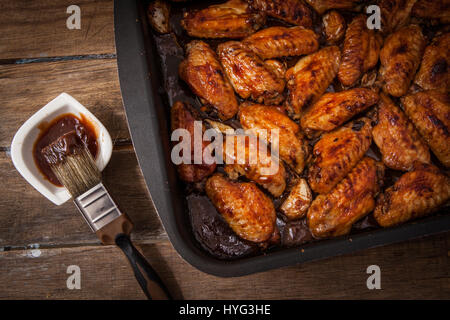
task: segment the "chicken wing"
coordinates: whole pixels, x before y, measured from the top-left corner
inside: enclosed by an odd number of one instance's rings
[[[335,45],[341,42],[345,35],[346,28],[346,24],[345,20],[341,14],[334,10],[328,12],[322,16],[322,27],[323,33],[325,37],[326,42],[331,45]]]
[[[186,59],[182,61],[179,67],[179,72],[180,78],[184,80],[190,87],[195,94],[199,96],[203,103],[207,103],[214,107],[217,111],[219,116],[223,121],[231,118],[238,112],[238,103],[232,87],[225,75],[222,67],[217,59],[216,55],[209,45],[201,41],[192,41],[187,46],[187,55]]]
[[[277,27],[272,27],[261,30],[243,40],[244,45],[249,46],[257,55],[263,59],[291,56],[296,56],[313,53],[319,49],[318,36],[313,31],[299,26],[288,28],[279,26]]]
[[[364,62],[365,54],[367,50],[369,41],[369,33],[367,32],[366,19],[365,15],[359,15],[352,20],[346,31],[343,47],[342,58],[342,62],[339,68],[338,77],[339,81],[345,86],[351,86],[357,81],[362,74],[362,70]]]
[[[377,3],[380,9],[381,23],[382,30],[384,34],[388,34],[394,32],[400,28],[405,26],[409,23],[412,9],[417,0],[382,0]]]
[[[356,7],[361,0],[306,0],[306,2],[310,5],[321,15],[328,10],[333,9],[344,9],[349,10],[356,9]]]
[[[219,58],[230,81],[235,90],[241,97],[245,99],[249,98],[257,102],[267,104],[279,104],[284,100],[283,93],[285,86],[285,81],[278,73],[274,71],[272,67],[267,65],[247,46],[240,42],[230,41],[219,45],[217,49]]]
[[[300,59],[295,66],[291,68],[286,72],[287,86],[289,91],[286,103],[289,112],[295,120],[300,118],[302,108],[307,105],[315,102],[325,91],[337,74],[340,62],[340,49],[336,46],[330,46],[322,49],[314,53]]]
[[[322,136],[322,138],[314,145],[313,154],[313,160],[308,172],[308,182],[312,189],[317,193],[322,194],[326,194],[332,190],[351,170],[362,158],[371,145],[372,140],[371,129],[372,131],[371,120],[367,118],[361,118]]]
[[[419,18],[423,18],[427,20],[431,19],[436,20],[441,23],[446,24],[450,23],[450,0],[418,0],[415,4],[412,10],[412,15]]]
[[[191,138],[191,160],[194,159],[194,124],[195,118],[193,114],[185,103],[176,101],[171,109],[171,127],[172,131],[180,128],[189,131]],[[182,163],[177,166],[178,173],[181,179],[187,182],[197,182],[212,174],[216,168],[216,163],[208,164],[204,160],[202,164],[196,164]],[[202,143],[202,152],[207,147],[210,142],[204,141]],[[183,157],[183,154],[179,155]]]
[[[150,3],[147,9],[147,16],[149,21],[151,25],[157,32],[162,34],[170,32],[169,17],[170,13],[170,6],[168,2],[160,0],[155,0]]]
[[[405,112],[436,156],[445,167],[450,167],[450,98],[449,93],[443,93],[432,90],[428,91],[420,92],[403,97],[402,102]]]
[[[387,189],[377,200],[377,204],[374,212],[374,216],[376,220],[381,226],[386,227],[394,226],[405,222],[409,220],[429,215],[450,199],[450,179],[439,171],[436,167],[428,164],[416,163],[413,171],[403,174],[395,184]]]
[[[367,29],[366,19],[367,19],[365,15],[359,15],[354,18],[347,28],[343,45],[342,58],[342,62],[339,68],[338,77],[339,81],[345,86],[353,86],[362,74],[372,68],[377,64],[381,45],[381,38],[372,30]]]
[[[412,167],[414,161],[418,161],[426,163],[430,163],[430,156],[428,148],[412,124],[407,118],[401,109],[394,104],[390,98],[382,93],[378,110],[378,122],[372,131],[374,141],[380,150],[385,165],[393,169],[398,170],[409,171]]]
[[[425,90],[433,89],[442,89],[447,91],[450,91],[450,37],[450,33],[446,33],[432,40],[432,43],[425,49],[420,68],[415,78],[415,83]]]
[[[243,38],[251,34],[260,28],[265,22],[265,15],[249,10],[248,4],[240,0],[231,0],[222,4],[214,5],[199,11],[195,10],[186,12],[181,22],[181,26],[185,29],[190,36],[206,38]]]
[[[285,114],[273,106],[268,106],[245,103],[240,106],[240,110],[238,116],[243,129],[250,130],[262,140],[272,144],[274,143],[275,133],[270,130],[278,130],[278,145],[272,146],[278,148],[278,152],[281,158],[293,168],[297,173],[301,174],[304,168],[308,155],[308,147],[307,143],[302,137],[298,124],[293,121]]]
[[[302,0],[247,0],[247,1],[252,9],[257,10],[263,12],[272,17],[274,17],[292,24],[306,27],[308,28],[312,26],[312,12],[308,6],[304,4]]]
[[[376,91],[366,88],[357,88],[333,93],[326,93],[313,105],[307,109],[301,119],[301,126],[305,133],[311,136],[313,132],[331,131],[347,121],[357,114],[378,103],[379,97],[378,93]]]
[[[286,71],[286,64],[277,60],[273,59],[269,60],[265,60],[264,62],[266,67],[267,67],[271,70],[276,74],[278,78],[285,79]]]
[[[312,193],[305,179],[300,179],[294,186],[287,197],[284,201],[280,208],[281,212],[290,220],[294,220],[302,218],[305,216],[310,205],[312,200]]]
[[[375,198],[380,189],[380,185],[384,172],[384,166],[371,158],[364,157],[353,169],[335,188],[325,195],[320,195],[315,198],[310,207],[307,214],[307,219],[308,225],[313,235],[318,238],[331,237],[342,235],[349,233],[353,224],[373,210],[375,206]]]
[[[225,136],[225,141],[223,145],[223,160],[226,165],[225,171],[231,179],[236,179],[242,175],[248,179],[255,182],[271,193],[274,197],[278,197],[284,192],[286,185],[286,172],[284,166],[276,157],[272,155],[266,144],[254,136],[242,135],[237,134],[235,135],[229,135]]]
[[[275,229],[276,215],[272,201],[253,183],[243,183],[231,181],[221,175],[217,174],[207,180],[205,189],[208,196],[218,211],[236,234],[243,239],[254,242],[262,242],[268,240],[271,236]]]
[[[381,65],[379,73],[383,81],[383,90],[393,96],[398,97],[402,96],[407,92],[416,72],[421,60],[422,54],[426,44],[424,37],[419,26],[415,25],[402,28],[398,31],[390,35],[385,41],[380,53],[380,57]]]
[[[362,71],[364,73],[372,69],[378,64],[379,56],[382,44],[383,44],[383,38],[380,33],[378,33],[373,30],[369,30],[368,33],[369,33],[369,37],[368,48],[366,52],[366,55],[364,59]]]

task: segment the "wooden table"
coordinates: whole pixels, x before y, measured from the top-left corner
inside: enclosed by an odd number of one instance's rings
[[[121,206],[125,207],[136,225],[134,240],[164,279],[175,297],[189,299],[225,299],[386,298],[450,298],[449,260],[450,233],[368,250],[350,255],[270,271],[239,278],[223,279],[202,273],[181,259],[170,244],[155,211],[136,160],[124,114],[117,73],[113,23],[113,3],[109,0],[96,1],[80,0],[75,3],[81,7],[81,30],[66,29],[67,7],[74,2],[67,0],[14,1],[0,0],[0,284],[0,299],[145,299],[122,253],[114,246],[101,246],[71,202],[57,208],[28,184],[13,167],[10,156],[10,143],[15,132],[25,120],[41,107],[62,92],[67,92],[91,110],[108,128],[114,140],[114,150],[111,161],[104,173],[106,183]],[[367,290],[367,266],[374,264],[381,268],[381,290]],[[68,265],[78,265],[81,270],[81,290],[69,290],[66,286]]]

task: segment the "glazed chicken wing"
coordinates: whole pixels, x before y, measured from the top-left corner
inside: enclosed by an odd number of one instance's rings
[[[272,144],[274,143],[274,133],[270,130],[278,130],[278,152],[280,157],[293,168],[299,174],[303,172],[308,155],[308,147],[307,143],[302,137],[298,124],[293,121],[285,114],[273,106],[268,106],[245,103],[241,105],[238,116],[241,124],[244,129],[252,131],[256,135],[262,140]]]
[[[185,29],[190,36],[206,38],[242,38],[251,34],[260,28],[265,22],[265,15],[257,12],[250,12],[248,4],[240,0],[231,0],[225,3],[211,6],[205,9],[197,11],[189,11],[185,13],[180,25]]]
[[[393,96],[398,97],[402,96],[407,92],[416,72],[421,60],[423,51],[426,43],[420,27],[416,25],[412,25],[402,28],[398,31],[390,35],[385,41],[380,53],[380,57],[381,65],[379,73],[383,81],[383,90]]]
[[[275,229],[276,213],[272,201],[253,183],[243,183],[231,181],[221,175],[217,174],[207,180],[205,189],[208,196],[218,211],[236,234],[243,239],[254,242],[262,242],[268,240],[271,236]]]
[[[371,120],[367,118],[361,118],[331,132],[323,135],[321,139],[315,144],[313,151],[313,161],[308,171],[308,182],[312,189],[317,193],[322,194],[326,194],[332,190],[351,170],[362,158],[371,145],[372,140],[371,129],[372,131]]]
[[[381,25],[383,33],[388,34],[394,32],[400,28],[406,26],[409,22],[412,9],[417,0],[382,0],[378,2],[378,6],[380,7]]]
[[[346,29],[346,24],[345,20],[341,14],[334,10],[332,10],[323,15],[322,20],[322,27],[323,33],[325,37],[326,42],[331,45],[335,45],[339,43],[344,38]]]
[[[352,21],[348,26],[345,36],[342,55],[342,62],[339,68],[338,77],[339,81],[345,86],[351,86],[357,81],[362,74],[362,70],[369,41],[369,34],[366,25],[366,18],[364,15],[360,15],[355,18]]]
[[[373,90],[366,88],[356,88],[348,90],[332,93],[326,93],[313,105],[308,109],[305,112],[301,119],[301,126],[305,133],[312,136],[313,132],[331,131],[347,121],[357,114],[376,104],[379,99],[378,93]]]
[[[373,29],[368,31],[369,35],[368,37],[369,41],[368,44],[368,48],[366,51],[366,55],[363,62],[363,67],[362,69],[363,73],[368,71],[372,69],[377,65],[382,44],[383,44],[383,38],[380,33],[376,33]]]
[[[286,71],[286,64],[280,61],[275,59],[270,59],[272,60],[265,60],[264,62],[265,66],[275,73],[278,78],[285,79]]]
[[[415,4],[412,10],[412,15],[416,17],[422,18],[426,20],[433,19],[431,20],[436,20],[441,23],[447,24],[450,23],[450,0],[418,0]]]
[[[390,98],[382,93],[378,110],[378,122],[372,132],[374,141],[378,147],[382,155],[383,161],[385,165],[393,169],[407,171],[411,169],[414,161],[418,161],[426,163],[430,163],[430,156],[428,148],[412,124],[400,108],[396,106]]]
[[[180,128],[188,131],[191,136],[191,159],[193,163],[194,155],[194,124],[195,118],[189,107],[184,103],[176,101],[171,109],[171,127],[172,131]],[[182,163],[177,166],[178,173],[181,179],[187,182],[197,182],[212,174],[216,168],[216,163],[209,164],[205,163],[199,164],[195,164]],[[202,150],[204,150],[210,142],[203,141],[202,146]]]
[[[303,107],[315,102],[325,91],[337,74],[340,62],[340,50],[336,45],[330,47],[326,47],[314,53],[300,59],[295,66],[289,69],[286,73],[287,85],[289,92],[286,103],[288,110],[294,119],[300,118]]]
[[[225,171],[231,179],[236,179],[242,175],[248,179],[257,183],[276,197],[280,196],[284,192],[286,185],[286,172],[284,166],[276,157],[272,155],[266,144],[258,139],[257,137],[240,134],[234,135],[227,135],[223,144],[223,162],[226,164]]]
[[[381,226],[386,227],[394,226],[405,222],[409,220],[429,215],[450,199],[450,178],[439,172],[438,168],[428,164],[416,163],[413,171],[403,174],[395,184],[387,189],[377,200],[377,204],[374,212],[374,216],[376,220]]]
[[[291,56],[296,56],[313,53],[319,49],[318,36],[313,31],[299,26],[288,28],[278,26],[280,27],[272,27],[261,30],[243,40],[244,45],[249,46],[257,55],[263,59]]]
[[[310,207],[307,214],[307,221],[312,234],[316,237],[321,238],[339,236],[349,233],[353,224],[373,210],[375,206],[375,198],[379,191],[382,178],[384,174],[384,168],[382,164],[370,158],[364,157],[353,169],[335,188],[325,195],[320,195],[315,198]]]
[[[377,64],[381,45],[381,38],[372,30],[367,29],[366,19],[367,19],[365,15],[359,15],[353,19],[346,30],[342,53],[342,62],[339,68],[338,77],[340,82],[345,86],[353,86],[362,74],[372,68]]]
[[[199,96],[203,103],[207,103],[216,109],[220,118],[223,120],[231,119],[238,111],[238,103],[232,87],[228,81],[214,51],[204,41],[192,41],[187,46],[187,56],[185,60],[180,63],[179,70],[180,78],[184,80],[190,87],[195,94]]]
[[[250,7],[255,10],[263,12],[270,16],[280,19],[292,24],[306,27],[308,28],[312,26],[312,13],[309,7],[304,4],[302,0],[248,0]]]
[[[312,193],[305,179],[299,179],[299,180],[290,191],[289,195],[287,197],[284,201],[280,208],[284,215],[290,220],[294,220],[302,218],[305,216],[310,205],[312,200]]]
[[[450,99],[449,92],[445,93],[432,90],[428,91],[420,92],[403,97],[402,102],[406,113],[433,152],[443,165],[450,168]]]
[[[356,7],[361,0],[306,0],[306,2],[310,5],[321,15],[328,10],[333,9],[344,9],[349,10],[356,9]]]
[[[420,68],[415,78],[415,83],[425,90],[436,89],[442,89],[450,92],[450,33],[446,33],[432,40],[432,43],[425,49]]]
[[[227,75],[236,92],[244,99],[249,98],[257,102],[267,104],[279,104],[284,100],[283,93],[285,86],[285,82],[279,73],[275,71],[271,65],[268,65],[263,61],[247,46],[240,42],[230,41],[219,45],[217,49],[219,59],[222,64]]]
[[[170,6],[168,2],[160,0],[155,0],[150,3],[147,9],[147,17],[153,29],[162,34],[170,32],[169,18],[170,12]]]

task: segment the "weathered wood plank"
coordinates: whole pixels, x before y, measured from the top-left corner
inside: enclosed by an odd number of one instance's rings
[[[139,247],[162,277],[175,297],[189,299],[379,299],[450,299],[449,258],[448,256],[450,233],[445,234],[368,250],[354,254],[296,266],[292,266],[239,278],[220,278],[202,273],[191,266],[180,258],[167,241]],[[94,246],[57,249],[41,249],[40,252],[28,250],[0,252],[0,299],[8,298],[61,299],[139,299],[144,298],[120,250],[114,247],[100,247]],[[67,265],[77,264],[81,269],[81,290],[70,290],[66,289]],[[366,268],[374,263],[381,268],[381,290],[368,290],[366,286],[367,277]]]
[[[126,261],[119,251],[120,249],[110,246],[106,247],[87,247],[27,250],[0,252],[0,267],[1,271],[0,298],[7,299],[107,299],[113,298],[120,299],[144,299],[145,297],[140,291],[138,284],[133,280],[133,274]],[[78,265],[81,270],[81,290],[71,290],[67,289],[66,281],[69,276],[66,272],[69,265]]]
[[[95,1],[87,0],[82,0],[74,2],[70,0],[45,0],[35,1],[21,0],[13,1],[1,0],[0,5],[0,59],[14,59],[97,54],[115,53],[113,19],[113,0],[103,0]],[[71,15],[66,12],[68,5],[77,4],[81,10],[81,29],[67,29],[66,20]]]
[[[0,108],[1,112],[0,123],[0,148],[9,146],[14,134],[21,125],[35,112],[61,93],[66,92],[71,95],[98,117],[101,122],[106,126],[114,140],[130,139],[123,107],[118,79],[116,59],[96,59],[94,60],[64,61],[26,64],[22,65],[0,65]]]
[[[37,243],[41,245],[65,245],[99,243],[71,201],[61,206],[54,205],[26,182],[15,169],[8,154],[0,151],[0,178],[1,182],[0,219],[0,247],[9,246],[24,246]],[[118,204],[125,210],[135,224],[134,237],[140,240],[158,239],[166,237],[149,196],[134,153],[131,147],[114,151],[110,162],[103,174],[105,183]]]

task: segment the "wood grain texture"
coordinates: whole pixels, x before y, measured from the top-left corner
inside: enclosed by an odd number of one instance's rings
[[[220,278],[202,273],[191,266],[179,257],[169,243],[165,241],[153,244],[138,246],[164,280],[172,294],[178,299],[333,299],[450,299],[449,256],[450,233],[417,240],[368,250],[359,253],[295,266],[286,267],[238,278]],[[144,299],[123,254],[115,247],[85,246],[72,248],[40,249],[40,257],[37,251],[23,250],[0,252],[0,298],[59,299]],[[67,266],[77,264],[81,270],[81,290],[70,290],[66,289]],[[368,276],[366,272],[367,266],[377,264],[381,270],[381,290],[368,290],[366,284]]]
[[[85,0],[76,1],[68,0],[42,0],[38,1],[18,0],[14,1],[0,0],[0,60],[7,59],[34,58],[97,54],[115,53],[113,19],[113,0],[101,0],[97,1]],[[81,29],[67,29],[66,20],[71,15],[66,12],[68,6],[73,4],[79,5],[81,12]]]
[[[108,130],[114,141],[130,140],[119,86],[116,59],[96,59],[94,60],[79,60],[52,62],[31,63],[20,65],[0,65],[0,108],[2,116],[0,118],[0,148],[9,146],[16,131],[30,116],[61,93],[66,92],[71,95],[98,117]]]
[[[31,244],[50,245],[99,244],[100,243],[71,201],[58,207],[45,198],[22,178],[14,168],[8,153],[0,151],[0,180],[2,181],[0,189],[1,194],[0,207],[0,246],[23,247]],[[103,173],[103,181],[118,204],[128,214],[135,225],[133,235],[135,240],[152,241],[166,237],[149,196],[134,153],[131,147],[123,150],[115,150],[109,164]]]

